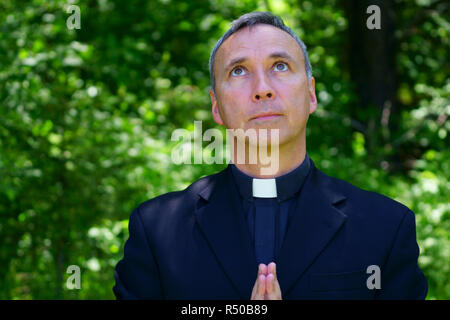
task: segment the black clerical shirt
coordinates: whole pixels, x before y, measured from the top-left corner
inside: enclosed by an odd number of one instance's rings
[[[308,154],[306,153],[304,161],[297,167],[291,171],[281,176],[275,178],[277,193],[277,201],[279,206],[278,211],[279,215],[276,217],[275,234],[276,239],[275,248],[275,263],[284,239],[288,225],[295,207],[296,199],[300,192],[303,184],[310,171],[311,164]],[[233,179],[239,192],[245,217],[248,225],[252,241],[253,248],[255,248],[255,210],[252,186],[253,184],[253,177],[246,174],[240,170],[232,163],[230,163]]]

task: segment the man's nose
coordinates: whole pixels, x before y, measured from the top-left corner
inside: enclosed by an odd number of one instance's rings
[[[255,102],[267,99],[274,99],[275,95],[274,91],[268,82],[265,74],[262,73],[257,75],[255,81],[255,85],[253,95],[253,101]]]

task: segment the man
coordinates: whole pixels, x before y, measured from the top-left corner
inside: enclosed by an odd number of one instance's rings
[[[427,291],[427,282],[417,263],[419,249],[416,242],[414,213],[405,206],[380,194],[362,190],[346,182],[326,175],[317,169],[307,153],[305,133],[308,117],[316,108],[315,82],[304,43],[278,18],[269,13],[254,12],[239,17],[216,44],[210,58],[212,115],[217,123],[229,129],[257,130],[266,129],[278,132],[278,141],[271,136],[265,143],[277,146],[276,164],[262,174],[263,163],[260,159],[255,163],[236,161],[236,155],[225,170],[198,180],[182,191],[168,193],[142,203],[131,213],[129,227],[130,236],[124,247],[124,258],[116,265],[114,293],[118,299],[425,299]],[[261,137],[255,140],[250,138],[246,146],[246,156],[262,147]]]

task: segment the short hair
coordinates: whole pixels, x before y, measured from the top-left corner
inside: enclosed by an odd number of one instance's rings
[[[309,59],[306,46],[303,42],[290,28],[286,26],[281,18],[270,12],[260,12],[256,11],[254,12],[247,13],[233,21],[231,27],[222,36],[217,42],[211,53],[209,61],[209,66],[211,85],[211,87],[215,97],[216,96],[215,87],[215,81],[214,64],[217,51],[227,38],[239,30],[245,27],[250,27],[259,24],[267,24],[278,28],[286,32],[294,38],[299,45],[303,53],[305,62],[305,68],[308,80],[309,81],[312,76],[312,68]]]

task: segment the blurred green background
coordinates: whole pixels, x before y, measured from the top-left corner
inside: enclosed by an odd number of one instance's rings
[[[307,44],[315,78],[319,108],[310,117],[307,134],[307,150],[319,169],[330,175],[350,182],[361,188],[382,193],[403,203],[416,212],[417,236],[421,252],[419,263],[429,282],[428,299],[450,299],[449,120],[449,2],[429,0],[351,1],[325,0],[303,1],[205,0],[84,0],[77,1],[43,0],[0,0],[0,299],[113,299],[113,268],[123,255],[123,245],[128,237],[127,222],[132,209],[145,200],[170,191],[181,190],[199,178],[225,168],[225,164],[174,165],[171,160],[171,150],[179,143],[169,140],[176,127],[193,130],[194,120],[203,120],[203,131],[216,126],[210,113],[208,58],[213,46],[234,19],[246,12],[270,10],[281,17]],[[66,7],[71,2],[81,8],[81,30],[68,30]],[[368,30],[366,7],[376,3],[381,9],[381,30]],[[66,286],[68,265],[78,265],[81,269],[81,290],[69,290]]]

